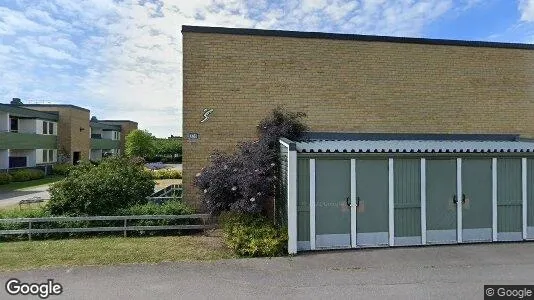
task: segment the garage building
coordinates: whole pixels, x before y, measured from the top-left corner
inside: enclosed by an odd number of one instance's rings
[[[288,247],[290,253],[307,250],[485,242],[500,241],[517,241],[534,239],[534,141],[510,135],[366,134],[310,133],[299,142],[281,139],[282,175],[283,196],[276,202],[278,220],[288,225],[289,240]]]

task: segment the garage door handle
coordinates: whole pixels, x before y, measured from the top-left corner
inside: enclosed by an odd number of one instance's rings
[[[462,194],[462,204],[465,204],[466,199],[466,195],[464,194]]]
[[[351,206],[350,202],[350,198],[348,196],[346,199],[346,204],[350,207]]]
[[[458,200],[457,202],[457,197],[455,194],[453,197],[453,203],[456,204],[457,204]]]
[[[357,197],[356,207],[358,207],[360,204],[360,197]]]

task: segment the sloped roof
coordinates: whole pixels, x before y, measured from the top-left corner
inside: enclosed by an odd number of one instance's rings
[[[518,140],[520,141],[492,141],[484,140],[480,141],[470,140],[308,140],[295,142],[297,151],[304,153],[534,153],[534,141]]]

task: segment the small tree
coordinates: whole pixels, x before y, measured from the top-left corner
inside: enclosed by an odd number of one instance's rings
[[[147,202],[146,197],[153,193],[155,184],[150,174],[144,170],[143,164],[134,159],[110,157],[102,160],[97,166],[88,162],[83,162],[73,168],[65,179],[53,184],[50,188],[51,199],[47,204],[50,211],[53,215],[111,215],[122,209],[138,204],[143,204]]]
[[[169,138],[165,139],[157,138],[154,139],[155,149],[155,153],[156,159],[160,159],[165,158],[171,161],[176,161],[176,159],[181,157],[182,153],[182,140],[178,138]]]
[[[150,157],[154,155],[155,151],[154,139],[151,133],[145,130],[140,130],[136,129],[129,133],[126,137],[125,152],[127,156],[132,157],[141,157],[145,159]]]
[[[211,163],[196,176],[194,183],[201,191],[203,203],[210,212],[216,214],[228,210],[243,213],[262,213],[266,203],[271,200],[275,195],[279,157],[279,149],[278,142],[279,138],[284,137],[291,139],[296,139],[308,128],[300,121],[305,115],[301,113],[293,113],[277,108],[266,118],[262,120],[258,126],[259,141],[241,143],[234,154],[227,154],[220,152],[213,153],[211,157]]]

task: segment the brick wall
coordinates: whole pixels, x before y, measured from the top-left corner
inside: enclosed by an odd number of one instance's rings
[[[194,202],[196,191],[190,186],[195,174],[206,164],[209,154],[216,149],[231,151],[238,142],[256,137],[255,126],[272,108],[280,105],[292,111],[302,111],[308,115],[306,121],[313,131],[421,133],[512,133],[534,138],[534,50],[456,46],[302,38],[255,36],[183,32],[183,82],[184,182],[186,197]],[[201,124],[203,108],[215,109],[210,119]],[[186,136],[191,132],[199,133],[200,139],[190,143]]]

